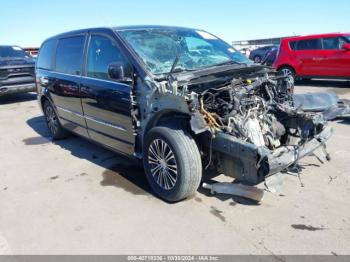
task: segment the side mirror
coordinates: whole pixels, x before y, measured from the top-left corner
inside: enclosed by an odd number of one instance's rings
[[[133,70],[132,66],[128,63],[122,62],[117,62],[108,65],[108,74],[110,78],[118,82],[126,83],[131,84],[133,81]]]
[[[350,43],[345,43],[344,45],[343,43],[342,49],[346,51],[350,51]]]

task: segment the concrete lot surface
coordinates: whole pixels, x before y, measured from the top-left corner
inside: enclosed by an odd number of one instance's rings
[[[81,138],[73,137],[57,142],[50,142],[49,134],[33,93],[8,97],[0,97],[0,254],[190,254],[350,254],[350,118],[343,117],[332,122],[335,132],[327,147],[333,160],[322,165],[313,157],[307,157],[301,163],[304,168],[302,175],[303,188],[296,176],[286,176],[280,197],[267,192],[260,206],[240,198],[222,195],[210,196],[207,190],[202,189],[191,199],[175,204],[168,204],[153,196],[146,182],[143,170],[132,162]],[[334,91],[344,98],[350,98],[350,82],[324,81],[309,81],[296,87],[297,92],[306,91]],[[213,180],[223,179],[218,177]]]

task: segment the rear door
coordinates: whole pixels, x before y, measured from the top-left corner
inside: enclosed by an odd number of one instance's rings
[[[327,76],[346,77],[350,77],[350,52],[342,49],[343,44],[347,43],[347,39],[340,37],[330,37],[322,39],[323,45],[324,60],[321,61],[322,65],[323,75]]]
[[[50,94],[56,108],[62,124],[67,129],[84,136],[88,136],[86,128],[86,123],[83,114],[80,95],[80,90],[82,66],[83,54],[86,37],[85,34],[82,34],[58,39],[55,55],[55,70],[49,75],[51,84],[49,88]]]
[[[112,36],[104,33],[92,33],[89,38],[89,43],[87,48],[86,57],[85,73],[82,82],[81,92],[83,109],[90,138],[102,144],[125,154],[131,155],[134,151],[134,143],[135,139],[131,111],[131,90],[132,86],[124,83],[117,82],[109,78],[108,71],[108,65],[115,62],[127,61],[120,48]]]
[[[300,40],[295,43],[295,52],[299,65],[300,70],[299,75],[302,76],[313,76],[320,75],[320,70],[322,66],[321,62],[324,58],[322,51],[322,46],[321,39],[315,38],[313,39]]]

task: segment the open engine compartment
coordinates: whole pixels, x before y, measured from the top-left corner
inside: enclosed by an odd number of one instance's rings
[[[220,130],[246,142],[251,143],[258,147],[265,146],[270,149],[273,150],[286,144],[288,136],[298,137],[303,140],[306,140],[319,132],[325,123],[321,115],[313,113],[306,113],[293,107],[293,81],[287,77],[279,76],[271,78],[266,74],[266,76],[253,79],[234,79],[230,85],[218,88],[209,89],[202,92],[199,98],[200,104],[200,110],[212,130]]]
[[[293,95],[294,84],[292,79],[287,76],[266,73],[260,76],[245,78],[235,78],[227,85],[207,89],[195,95],[190,104],[190,109],[193,113],[191,123],[193,132],[202,133],[206,129],[200,143],[204,148],[204,155],[207,159],[207,167],[211,166],[225,174],[239,179],[250,184],[256,184],[262,181],[267,177],[281,171],[294,164],[302,157],[311,154],[316,148],[323,146],[325,142],[331,135],[331,129],[326,129],[327,123],[321,113],[305,112],[299,108],[294,107]]]

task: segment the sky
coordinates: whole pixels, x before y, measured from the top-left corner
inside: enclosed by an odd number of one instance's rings
[[[254,39],[333,32],[350,32],[350,0],[290,0],[286,1],[268,0],[209,0],[100,0],[59,0],[53,1],[45,0],[0,0],[0,44],[18,45],[23,47],[38,46],[47,38],[56,34],[72,30],[92,27],[149,24],[182,26],[205,30],[214,34],[229,42],[240,40]]]

